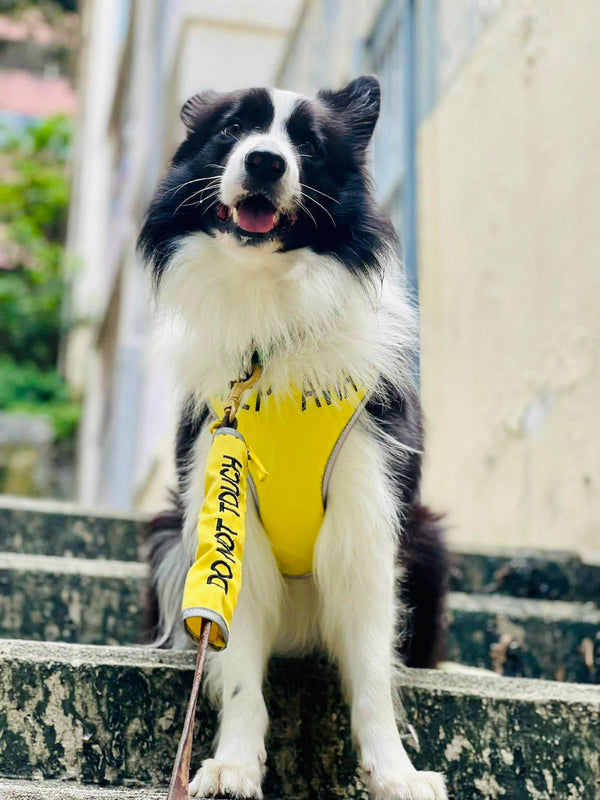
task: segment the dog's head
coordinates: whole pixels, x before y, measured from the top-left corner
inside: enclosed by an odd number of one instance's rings
[[[157,283],[182,237],[200,232],[230,246],[280,253],[306,248],[335,257],[352,271],[364,271],[374,266],[383,231],[389,233],[388,223],[376,208],[365,166],[365,154],[379,114],[380,92],[376,78],[360,77],[338,91],[322,91],[313,99],[282,90],[254,89],[223,94],[208,91],[197,94],[184,104],[181,114],[188,136],[178,149],[153,202],[139,239],[144,255],[152,265]]]

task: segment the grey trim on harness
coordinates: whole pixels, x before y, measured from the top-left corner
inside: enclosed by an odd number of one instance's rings
[[[327,493],[329,482],[335,462],[347,437],[359,416],[366,406],[374,390],[370,389],[359,404],[341,432],[328,458],[322,480],[322,501],[324,509],[326,508]],[[302,575],[290,575],[282,573],[283,578],[293,580],[301,580],[310,577],[314,574],[310,572]]]
[[[373,393],[373,389],[370,389],[366,394],[341,432],[330,454],[323,474],[322,485],[322,499],[323,507],[326,508],[327,493],[329,482],[335,462],[344,443],[349,433],[354,425],[360,414],[364,409]]]
[[[249,469],[248,471],[247,482],[252,496],[256,505],[258,514],[260,520],[260,507],[258,495],[254,481],[251,475]]]
[[[313,572],[311,572],[300,575],[292,575],[284,573],[281,573],[282,577],[288,580],[302,580],[313,576]]]
[[[182,614],[186,631],[196,644],[200,639],[194,635],[187,625],[186,620],[191,617],[200,617],[204,619],[208,619],[217,624],[221,631],[224,641],[226,647],[229,639],[229,629],[225,620],[220,614],[212,609],[203,607],[193,607],[184,609]],[[209,643],[210,648],[217,651],[221,649]]]

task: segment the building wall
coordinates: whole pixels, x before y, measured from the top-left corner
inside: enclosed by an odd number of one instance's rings
[[[290,38],[285,55],[281,62],[277,82],[278,86],[310,95],[325,87],[340,87],[360,70],[362,63],[362,46],[368,35],[377,13],[386,0],[361,0],[357,2],[344,2],[340,0],[305,0],[296,30]]]
[[[503,9],[483,36],[419,131],[420,261],[419,275],[422,327],[422,396],[428,421],[424,497],[448,514],[454,541],[600,549],[600,228],[600,4],[595,0],[505,0]]]

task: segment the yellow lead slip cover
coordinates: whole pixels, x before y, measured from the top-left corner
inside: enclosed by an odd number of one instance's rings
[[[212,648],[219,650],[225,648],[229,637],[229,628],[241,586],[245,531],[248,467],[248,449],[241,434],[232,428],[225,427],[216,429],[208,457],[205,479],[205,496],[198,520],[198,547],[195,561],[188,573],[184,591],[182,608],[185,627],[188,633],[195,641],[199,641],[202,619],[211,619],[210,641]]]

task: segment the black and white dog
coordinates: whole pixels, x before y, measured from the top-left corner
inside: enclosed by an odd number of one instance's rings
[[[351,709],[352,725],[367,785],[377,800],[446,800],[444,778],[436,772],[416,772],[405,751],[395,722],[393,677],[399,659],[410,666],[434,666],[441,652],[447,564],[439,520],[418,503],[422,440],[421,413],[412,373],[417,342],[415,313],[407,299],[398,242],[390,222],[376,204],[367,167],[367,150],[380,109],[380,91],[377,79],[362,76],[338,91],[321,91],[314,100],[292,92],[260,88],[224,94],[207,91],[190,98],[181,111],[187,132],[151,205],[140,238],[140,247],[151,272],[160,314],[172,320],[173,355],[187,398],[180,423],[176,455],[180,481],[178,509],[155,519],[151,539],[153,606],[160,645],[188,647],[181,620],[183,580],[196,552],[196,523],[202,500],[205,461],[211,438],[208,429],[209,397],[227,395],[229,381],[248,371],[253,354],[260,351],[265,364],[259,387],[277,397],[307,383],[325,393],[348,377],[371,392],[355,424],[346,434],[329,479],[324,517],[315,543],[312,573],[300,581],[282,576],[256,506],[249,502],[243,584],[226,651],[209,659],[208,680],[222,707],[215,757],[204,761],[192,783],[191,795],[261,798],[268,716],[261,690],[270,653],[302,653],[323,647],[339,665]]]

